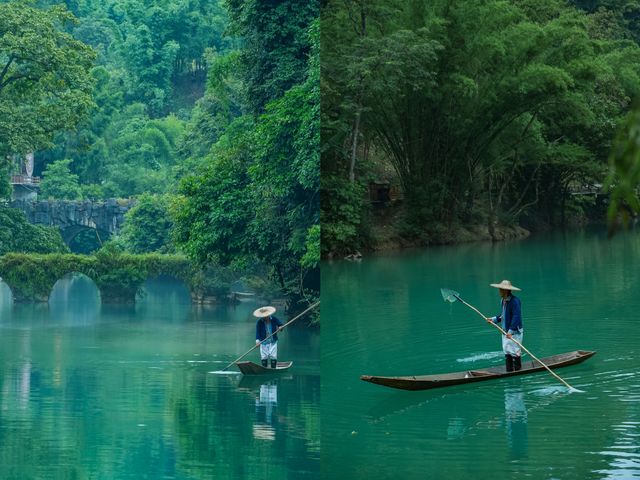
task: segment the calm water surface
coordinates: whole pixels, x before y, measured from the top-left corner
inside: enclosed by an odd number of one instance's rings
[[[145,295],[135,307],[101,306],[95,285],[84,276],[64,278],[55,285],[49,305],[12,305],[7,285],[0,282],[0,480],[11,479],[264,479],[268,478],[291,479],[319,478],[320,439],[319,402],[319,333],[305,328],[287,329],[279,344],[281,358],[295,361],[290,373],[274,379],[213,374],[254,345],[253,303],[244,303],[236,307],[199,309],[191,306],[187,290],[180,284],[165,280],[148,281]],[[258,354],[248,357],[257,362]]]
[[[336,262],[322,265],[323,332],[322,353],[322,477],[328,479],[521,479],[640,479],[640,232],[633,232],[608,240],[599,231],[540,237],[512,243],[433,248],[423,252],[366,259],[360,263]],[[524,344],[539,357],[580,349],[599,351],[596,356],[582,364],[556,371],[570,383],[586,393],[570,393],[547,372],[482,383],[420,392],[395,390],[359,381],[359,375],[412,375],[451,372],[504,364],[498,333],[464,305],[443,303],[440,287],[458,290],[463,298],[489,316],[499,313],[498,292],[487,285],[506,278],[523,289]]]

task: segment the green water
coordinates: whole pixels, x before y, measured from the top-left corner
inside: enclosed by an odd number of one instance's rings
[[[597,231],[540,237],[518,242],[435,248],[401,255],[365,259],[360,263],[339,262],[322,264],[323,335],[322,340],[322,477],[328,479],[534,479],[640,479],[640,251],[640,231],[608,239]],[[570,393],[548,372],[422,392],[395,390],[359,381],[359,375],[413,375],[449,372],[503,364],[500,335],[461,303],[445,304],[440,293],[441,286],[457,290],[463,298],[489,316],[499,313],[498,292],[487,284],[507,279],[522,288],[524,344],[539,357],[580,349],[597,350],[597,355],[585,363],[556,371],[584,393]]]
[[[274,379],[213,374],[254,345],[253,302],[230,308],[195,308],[190,305],[188,293],[182,285],[164,279],[146,283],[146,294],[135,307],[101,307],[96,288],[85,276],[60,280],[54,289],[49,305],[11,305],[9,288],[0,282],[0,479],[218,479],[267,478],[290,479],[319,478],[320,441],[319,396],[319,333],[303,328],[287,329],[279,344],[280,358],[295,361],[290,373]]]

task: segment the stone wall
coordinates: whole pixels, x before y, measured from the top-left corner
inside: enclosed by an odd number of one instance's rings
[[[54,200],[31,201],[27,200],[16,200],[10,203],[11,207],[22,210],[30,223],[34,224],[59,227],[63,232],[68,229],[75,232],[83,229],[78,227],[90,228],[113,234],[118,233],[124,222],[124,215],[134,204],[134,200],[123,200],[109,199],[102,202],[95,202],[88,200],[76,201]]]

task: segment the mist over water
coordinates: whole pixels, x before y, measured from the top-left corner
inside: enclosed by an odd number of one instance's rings
[[[319,438],[319,332],[295,327],[282,333],[280,356],[295,363],[288,374],[274,378],[250,378],[235,374],[217,375],[209,373],[222,368],[254,345],[255,323],[251,315],[257,304],[243,303],[234,307],[192,307],[185,285],[165,278],[148,281],[136,305],[100,305],[98,290],[91,280],[81,275],[70,275],[56,283],[48,305],[12,305],[8,286],[0,282],[0,476],[3,480],[91,478],[129,479],[260,478],[319,478],[320,443]],[[247,358],[257,361],[257,354]]]

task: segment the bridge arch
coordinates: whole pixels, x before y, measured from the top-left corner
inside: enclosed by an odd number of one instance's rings
[[[95,281],[84,273],[74,271],[66,274],[56,281],[50,293],[48,301],[50,310],[55,317],[63,318],[65,323],[80,324],[91,324],[97,319],[100,312],[101,297],[99,289]]]
[[[70,271],[61,277],[55,282],[49,295],[49,301],[56,301],[68,303],[73,303],[80,299],[84,300],[88,298],[95,297],[99,300],[100,296],[100,292],[97,284],[93,278],[84,273],[76,271]]]
[[[11,289],[9,285],[0,278],[0,318],[2,318],[4,313],[9,310],[10,310],[13,303],[13,294]]]
[[[48,302],[52,290],[57,281],[66,275],[75,271],[92,277],[93,267],[90,257],[78,255],[71,255],[53,254],[49,255],[29,254],[7,254],[0,258],[0,276],[11,289],[14,301],[19,303],[28,302]]]
[[[129,199],[110,199],[103,201],[80,200],[76,201],[62,200],[13,200],[9,206],[23,211],[28,221],[33,224],[59,227],[67,245],[80,232],[87,229],[93,229],[99,231],[107,237],[119,232],[124,222],[124,215],[135,204],[135,200]]]
[[[65,228],[61,228],[60,232],[64,242],[70,249],[72,253],[86,254],[90,254],[98,250],[104,242],[111,238],[112,234],[107,231],[83,225],[75,225]]]
[[[115,253],[102,250],[94,255],[58,254],[24,254],[12,253],[0,257],[0,275],[11,289],[15,302],[48,302],[57,281],[67,275],[75,273],[86,275],[94,282],[99,291],[101,303],[117,303],[134,304],[137,296],[147,279],[165,276],[174,278],[182,282],[188,290],[192,303],[230,303],[229,288],[231,282],[228,271],[211,268],[203,270],[193,265],[184,257],[172,255],[145,254],[141,255]]]

